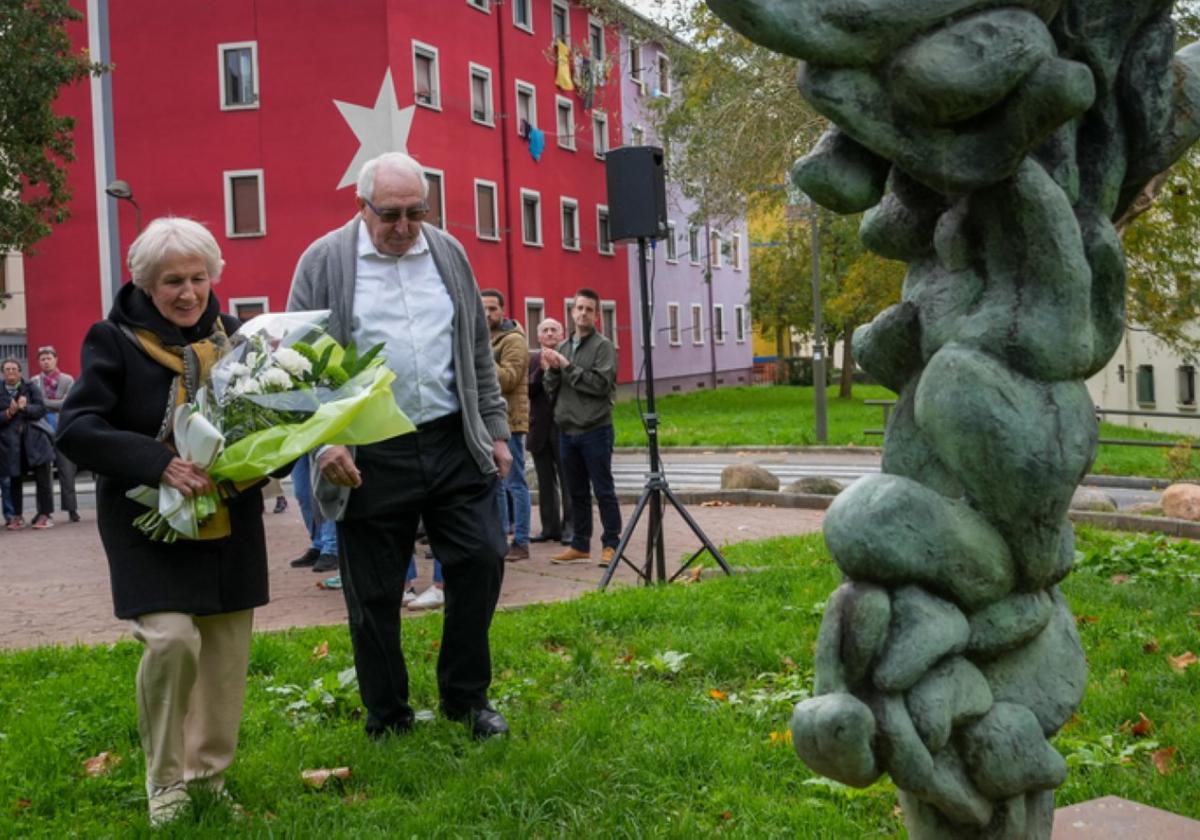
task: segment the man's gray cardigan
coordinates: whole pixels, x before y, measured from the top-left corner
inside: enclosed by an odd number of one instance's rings
[[[454,307],[453,365],[464,430],[465,444],[484,474],[496,473],[492,442],[510,438],[506,404],[499,387],[492,354],[489,331],[475,278],[461,244],[450,235],[426,223],[422,228],[436,267],[445,284]],[[297,266],[287,304],[287,311],[330,309],[329,334],[343,345],[351,340],[356,320],[353,311],[360,216],[356,215],[350,222],[318,239],[303,253]],[[341,519],[350,490],[327,483],[314,467],[314,494],[326,519]]]

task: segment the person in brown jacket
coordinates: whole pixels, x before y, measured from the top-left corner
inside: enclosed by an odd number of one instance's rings
[[[513,458],[512,467],[500,486],[501,523],[512,532],[511,546],[505,557],[507,563],[529,559],[531,504],[525,469],[525,440],[529,427],[528,371],[529,350],[526,336],[519,323],[505,317],[503,294],[494,288],[481,291],[481,298],[489,326],[493,351],[500,388],[508,406],[508,421],[510,429],[509,449]]]

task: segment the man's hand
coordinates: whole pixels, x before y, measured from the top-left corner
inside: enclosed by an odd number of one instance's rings
[[[499,471],[500,479],[506,478],[512,466],[513,459],[506,440],[495,440],[493,443],[493,459]]]
[[[543,351],[542,360],[542,364],[544,369],[554,368],[561,369],[569,365],[569,360],[562,354],[555,350],[548,349]]]
[[[362,485],[361,474],[355,464],[348,448],[344,446],[332,446],[318,457],[318,465],[323,478],[335,485],[356,488]]]
[[[183,496],[188,497],[215,492],[216,488],[206,471],[199,466],[175,456],[164,470],[160,478],[160,484],[164,484],[178,490]]]

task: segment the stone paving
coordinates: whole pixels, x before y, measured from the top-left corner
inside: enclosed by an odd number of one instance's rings
[[[0,611],[0,649],[79,643],[92,644],[130,638],[125,623],[113,618],[106,562],[96,529],[94,509],[83,509],[81,524],[60,523],[49,531],[0,532],[0,573],[3,577],[3,607]],[[316,584],[325,577],[304,569],[293,569],[287,564],[307,547],[306,533],[294,502],[284,514],[265,513],[271,581],[272,602],[256,612],[255,630],[344,623],[345,607],[341,592],[321,590]],[[557,543],[531,545],[531,560],[507,565],[500,605],[502,609],[575,597],[596,588],[604,569],[598,565],[555,566],[548,558],[562,549]],[[689,511],[716,545],[819,530],[824,511],[747,506],[689,505]],[[671,559],[691,554],[700,544],[674,510],[663,517],[669,575],[678,564]],[[637,563],[644,559],[647,522],[643,516],[626,555]],[[433,561],[418,559],[418,591],[428,583]],[[634,583],[637,576],[622,566],[614,579],[613,586]],[[594,531],[594,557],[599,557],[598,521]],[[626,522],[633,507],[622,505]],[[534,533],[539,530],[534,512]]]

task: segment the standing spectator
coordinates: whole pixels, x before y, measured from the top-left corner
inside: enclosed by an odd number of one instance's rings
[[[561,564],[589,561],[592,530],[591,492],[595,494],[603,528],[601,565],[609,565],[619,541],[622,523],[612,475],[612,454],[614,442],[612,407],[615,400],[617,356],[612,342],[595,330],[600,301],[595,291],[583,287],[576,294],[572,310],[574,333],[555,350],[542,349],[541,363],[546,372],[544,381],[547,392],[555,399],[554,418],[560,429],[560,444],[572,509],[573,537],[570,546],[551,560]]]
[[[41,391],[47,410],[46,418],[51,428],[57,430],[59,415],[67,395],[74,383],[74,378],[58,369],[58,356],[54,346],[43,346],[38,349],[38,359],[41,372],[32,379]],[[55,457],[55,467],[58,471],[60,492],[61,508],[66,511],[71,522],[79,522],[75,485],[77,468],[72,461],[56,450]]]
[[[314,496],[325,514],[337,521],[341,575],[367,731],[372,738],[411,730],[414,721],[400,636],[400,608],[419,519],[423,519],[432,548],[443,564],[445,613],[437,670],[442,712],[465,723],[476,739],[506,734],[507,722],[487,702],[492,669],[488,633],[500,592],[507,546],[498,511],[499,480],[509,469],[507,408],[499,387],[478,286],[461,243],[435,226],[426,226],[428,185],[421,165],[406,154],[386,153],[365,163],[358,177],[355,217],[311,244],[299,260],[288,302],[288,310],[330,309],[329,335],[341,343],[353,340],[362,349],[383,342],[383,358],[397,375],[392,387],[397,403],[418,428],[412,433],[353,450],[341,445],[320,450]]]
[[[568,499],[559,448],[559,429],[553,418],[554,404],[544,386],[545,371],[541,364],[542,349],[554,350],[562,341],[564,337],[562,324],[553,318],[547,318],[537,326],[537,338],[541,349],[530,353],[529,370],[529,388],[530,418],[526,449],[533,457],[536,472],[539,500],[540,534],[531,537],[531,542],[559,541],[569,546],[572,535]]]
[[[320,511],[314,504],[311,473],[314,459],[310,454],[297,460],[292,472],[293,491],[298,503],[303,521],[310,536],[310,547],[304,554],[289,562],[292,568],[311,567],[313,572],[320,574],[338,568],[336,523],[323,517]]]
[[[45,418],[46,409],[40,390],[32,383],[23,379],[20,362],[13,357],[2,361],[3,386],[0,390],[0,436],[3,440],[4,463],[0,465],[0,471],[8,476],[11,516],[6,523],[6,530],[22,530],[25,526],[23,515],[23,477],[26,472],[32,472],[35,477],[37,513],[31,526],[37,531],[53,528],[52,466],[54,459],[53,431]]]
[[[481,291],[481,298],[487,319],[499,385],[508,407],[508,421],[510,432],[508,446],[513,459],[511,468],[501,484],[500,501],[501,523],[513,525],[513,540],[504,560],[512,562],[529,559],[531,504],[525,468],[525,439],[529,426],[528,371],[529,350],[526,336],[518,323],[505,317],[503,294],[494,288]]]

